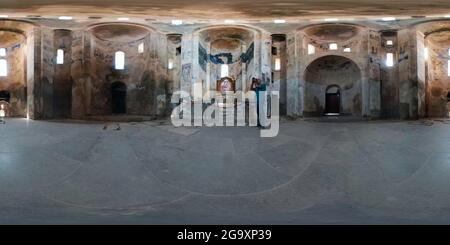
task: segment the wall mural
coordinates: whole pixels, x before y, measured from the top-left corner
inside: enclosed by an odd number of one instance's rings
[[[189,64],[183,64],[182,67],[182,80],[186,82],[190,82],[192,77],[191,70],[192,72],[192,66],[189,62]]]
[[[199,64],[202,69],[202,70],[206,72],[206,68],[208,60],[208,56],[207,51],[200,43],[199,45]]]
[[[210,57],[210,61],[214,64],[232,64],[240,60],[237,60],[233,61],[233,55],[230,53],[221,53],[214,55],[210,54],[209,57]]]
[[[248,64],[253,60],[254,56],[254,43],[252,43],[247,50],[246,53],[242,54],[241,57],[242,62],[246,62],[244,63]]]
[[[206,50],[200,43],[199,48],[199,64],[202,69],[202,70],[206,72],[206,67],[208,60],[212,63],[217,65],[224,64],[232,64],[239,61],[248,64],[253,60],[254,56],[254,43],[252,43],[245,53],[241,54],[241,55],[238,59],[234,60],[233,61],[233,57],[232,53],[219,53],[214,55],[210,54],[208,55]]]

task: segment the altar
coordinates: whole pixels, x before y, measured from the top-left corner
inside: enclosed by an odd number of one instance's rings
[[[228,77],[224,77],[217,81],[216,88],[216,104],[218,107],[218,111],[227,119],[227,124],[236,122],[237,115],[244,115],[244,107],[245,103],[241,103],[243,102],[237,98],[236,87],[236,81],[232,78]],[[243,120],[245,124],[245,117],[243,117]]]

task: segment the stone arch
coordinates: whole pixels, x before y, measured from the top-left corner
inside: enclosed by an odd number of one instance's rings
[[[450,79],[447,74],[448,50],[450,43],[450,20],[442,19],[437,20],[425,21],[410,26],[415,29],[416,37],[417,53],[415,57],[417,65],[418,93],[418,117],[447,117],[449,109],[447,99],[447,92],[450,88]],[[428,58],[425,52],[426,49],[428,53]]]
[[[88,97],[84,105],[77,105],[76,108],[87,109],[78,113],[78,117],[89,116],[107,115],[111,113],[111,84],[119,80],[126,85],[127,89],[126,99],[127,105],[126,113],[131,115],[150,116],[163,115],[164,111],[157,108],[165,106],[165,101],[158,103],[158,95],[166,93],[165,83],[169,78],[169,73],[167,69],[168,60],[167,53],[167,36],[149,26],[134,23],[114,22],[105,22],[88,26],[84,30],[84,38],[91,41],[84,43],[87,56],[86,62],[89,85],[85,87],[85,83],[81,81],[76,83],[74,90],[78,91],[72,99],[73,103],[81,101],[83,97]],[[115,55],[119,50],[125,54],[125,69],[119,69],[115,65]]]
[[[151,26],[138,23],[126,22],[100,22],[102,23],[97,23],[86,26],[85,30],[91,32],[95,31],[95,28],[105,27],[109,28],[110,26],[114,26],[133,27],[142,28],[147,30],[149,32],[158,32],[159,34],[159,30]]]
[[[303,26],[296,29],[297,31],[301,31],[307,29],[311,27],[320,26],[340,25],[353,26],[359,28],[368,28],[368,26],[360,24],[355,23],[343,22],[331,22],[327,23],[320,23],[308,24]]]
[[[247,91],[250,86],[250,81],[252,77],[262,78],[263,82],[268,82],[271,76],[270,69],[270,52],[271,47],[265,42],[259,40],[271,40],[270,34],[259,28],[247,25],[236,25],[213,25],[200,28],[195,30],[193,34],[194,47],[193,54],[193,59],[194,66],[192,70],[197,78],[192,84],[192,91],[195,97],[202,95],[206,95],[208,91],[215,90],[217,82],[220,78],[220,62],[227,62],[229,69],[229,76],[236,80],[236,89],[239,91]],[[261,54],[267,52],[267,55]]]
[[[339,113],[356,116],[361,116],[362,114],[363,103],[362,98],[362,73],[360,68],[355,61],[344,56],[334,55],[327,55],[318,58],[311,62],[307,67],[304,73],[305,88],[304,107],[304,114],[307,116],[322,116],[326,111],[326,92],[329,88],[338,86],[340,89]]]
[[[1,40],[0,47],[6,49],[6,56],[1,58],[7,61],[8,75],[0,78],[0,90],[5,90],[10,92],[10,99],[9,106],[11,116],[25,117],[27,114],[34,119],[34,107],[36,103],[33,103],[34,97],[31,89],[34,85],[35,80],[34,67],[36,65],[34,61],[35,49],[34,43],[35,39],[35,30],[39,25],[28,21],[5,19],[0,19],[0,30]]]
[[[200,27],[196,29],[195,28],[194,34],[206,31],[213,29],[233,28],[238,28],[253,32],[262,32],[265,30],[256,26],[251,25],[239,24],[229,24],[231,25],[223,24],[217,24],[215,25],[209,25],[204,27]]]

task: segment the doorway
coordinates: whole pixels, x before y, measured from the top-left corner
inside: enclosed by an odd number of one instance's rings
[[[341,100],[340,87],[337,85],[332,85],[327,87],[325,97],[326,98],[325,103],[325,115],[338,115],[340,114]]]
[[[126,102],[127,88],[125,84],[121,82],[115,82],[111,84],[111,95],[112,113],[115,114],[125,114],[126,112]]]
[[[10,101],[10,93],[8,91],[2,90],[4,91],[0,91],[0,101],[5,101],[9,103]]]

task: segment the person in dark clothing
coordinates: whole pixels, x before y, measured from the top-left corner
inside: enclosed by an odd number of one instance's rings
[[[0,123],[4,124],[6,123],[5,119],[6,115],[6,113],[5,109],[4,104],[1,104],[0,109]]]
[[[261,79],[253,78],[252,77],[252,81],[251,90],[255,91],[256,95],[257,111],[257,122],[258,127],[261,127],[259,116],[260,114],[260,105],[259,107],[260,101],[260,92],[266,92],[266,85],[262,83]],[[264,99],[264,96],[263,97]]]

